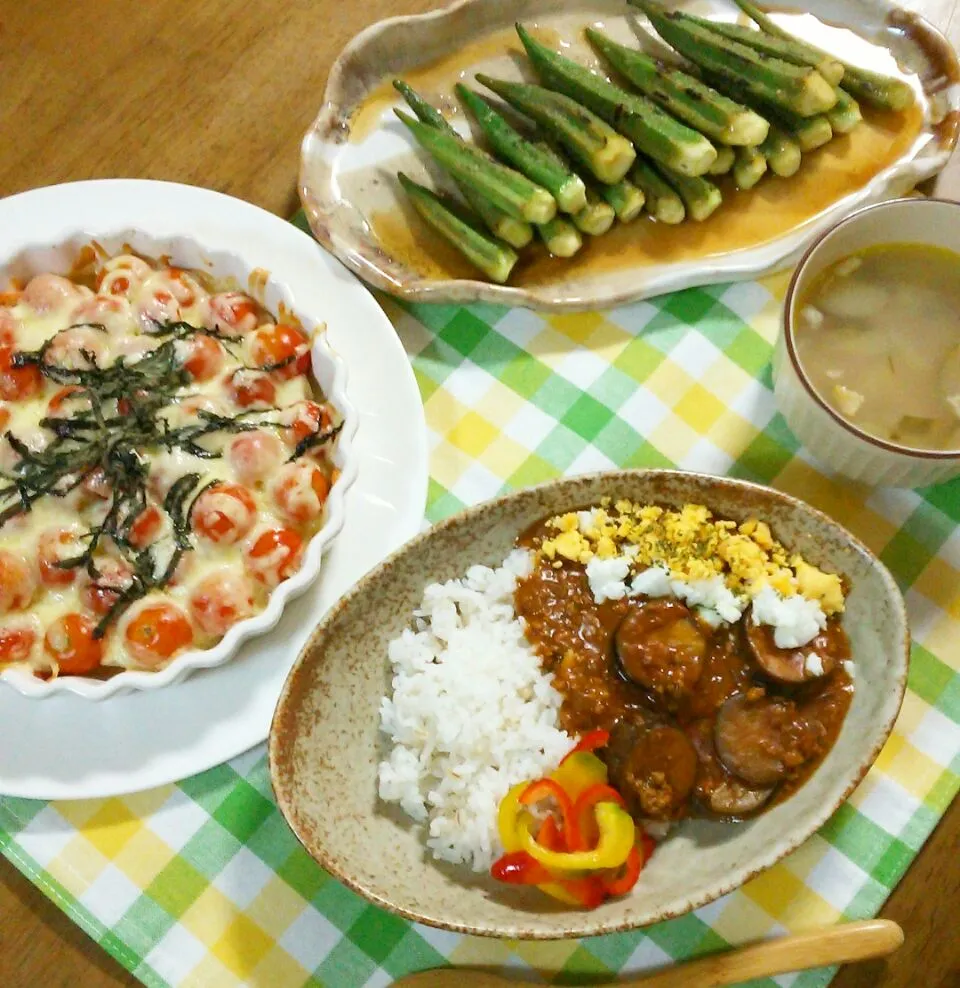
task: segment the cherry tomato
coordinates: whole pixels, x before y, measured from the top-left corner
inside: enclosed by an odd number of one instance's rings
[[[307,400],[296,403],[286,410],[288,417],[284,420],[289,423],[294,440],[297,444],[309,436],[329,428],[332,424],[332,416],[329,406],[312,401]]]
[[[84,370],[105,365],[108,349],[108,336],[103,331],[87,326],[76,326],[62,331],[53,338],[44,355],[44,366],[76,370]]]
[[[303,551],[303,540],[297,532],[288,528],[278,528],[265,531],[260,534],[246,553],[246,566],[253,577],[271,588],[290,577],[299,569]]]
[[[101,325],[121,341],[126,335],[132,311],[128,299],[104,294],[98,294],[81,302],[74,309],[71,316],[71,323],[88,323]]]
[[[41,535],[38,544],[38,561],[41,580],[46,586],[67,586],[75,580],[76,570],[72,568],[63,568],[57,563],[76,556],[82,552],[82,546],[79,540],[79,534],[75,529],[49,529]]]
[[[292,362],[274,372],[282,379],[289,379],[306,372],[310,364],[310,350],[309,339],[305,333],[297,327],[284,324],[279,324],[258,330],[251,343],[251,354],[256,365],[264,368],[273,366],[287,360]]]
[[[96,580],[87,582],[82,594],[85,605],[96,614],[105,615],[116,602],[121,592],[130,586],[132,574],[131,567],[123,561],[107,558],[96,562],[99,575]]]
[[[254,406],[267,407],[274,406],[276,401],[276,387],[266,374],[240,369],[232,373],[228,380],[228,389],[234,402],[241,408],[248,408]]]
[[[0,627],[0,664],[4,663],[21,662],[29,658],[36,641],[36,634],[31,627]]]
[[[0,398],[10,401],[27,399],[37,393],[42,388],[42,375],[37,365],[31,364],[21,367],[15,367],[13,363],[14,355],[16,351],[10,343],[0,343]]]
[[[170,284],[170,290],[180,304],[182,308],[188,308],[194,305],[197,299],[197,291],[199,287],[185,270],[175,267],[168,267],[164,272]]]
[[[125,629],[125,640],[130,654],[144,666],[155,666],[169,659],[178,651],[193,643],[193,629],[188,619],[181,609],[172,603],[161,602],[145,605],[132,617]]]
[[[25,609],[31,602],[37,586],[37,579],[31,567],[23,556],[6,549],[0,549],[0,613]]]
[[[275,433],[260,429],[241,433],[229,442],[226,453],[228,460],[239,480],[246,484],[253,485],[275,475],[283,463],[287,452],[286,447]]]
[[[91,497],[103,500],[110,498],[112,491],[112,487],[103,468],[98,467],[90,471],[81,484],[82,490]]]
[[[238,484],[226,483],[217,483],[202,493],[194,503],[191,514],[193,529],[210,541],[221,544],[232,544],[245,536],[251,529],[256,517],[256,504],[249,491]]]
[[[184,367],[194,380],[201,381],[209,380],[221,370],[224,362],[224,352],[220,343],[212,337],[198,333],[189,340],[190,354],[184,362]]]
[[[191,616],[198,627],[209,635],[221,636],[239,621],[253,614],[255,608],[253,584],[242,572],[223,569],[214,572],[203,578],[192,591],[189,604]]]
[[[284,465],[280,470],[272,487],[273,498],[283,515],[293,521],[305,523],[316,518],[321,514],[330,489],[330,482],[320,469],[311,463],[299,460]]]
[[[145,333],[156,333],[158,325],[179,321],[181,317],[180,306],[173,294],[163,289],[157,289],[144,298],[142,295],[136,306],[137,320]]]
[[[131,284],[140,284],[153,274],[153,270],[147,262],[134,255],[121,255],[107,260],[96,277],[96,287],[99,293],[105,284],[109,286],[115,278],[126,278],[128,285],[128,289]],[[112,292],[108,290],[103,294],[119,294],[119,292]]]
[[[163,516],[158,508],[153,505],[147,505],[138,515],[131,524],[128,534],[128,540],[135,549],[142,549],[154,542],[160,533],[163,521]]]
[[[24,288],[22,295],[23,301],[32,307],[36,311],[42,313],[50,312],[83,295],[85,292],[68,279],[61,276],[50,274],[41,274],[32,278]]]
[[[45,650],[58,664],[61,673],[67,675],[84,675],[96,669],[101,663],[103,651],[102,641],[94,638],[95,624],[88,616],[75,612],[71,612],[61,616],[48,626],[44,640]]]
[[[211,296],[210,305],[213,324],[222,334],[234,337],[241,336],[255,329],[259,322],[259,308],[256,302],[247,295],[237,292],[229,292]]]

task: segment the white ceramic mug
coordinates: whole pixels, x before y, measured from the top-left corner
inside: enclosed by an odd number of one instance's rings
[[[800,260],[789,285],[784,303],[781,331],[773,358],[774,391],[778,407],[791,430],[808,450],[827,467],[854,480],[871,485],[917,487],[941,482],[960,474],[960,450],[924,450],[901,446],[868,434],[842,418],[817,394],[798,357],[794,337],[798,300],[802,298],[808,285],[828,266],[850,254],[878,244],[911,243],[947,248],[960,254],[960,203],[939,199],[904,198],[865,207],[842,220],[814,242]]]

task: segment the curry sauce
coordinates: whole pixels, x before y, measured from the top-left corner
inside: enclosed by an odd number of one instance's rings
[[[679,599],[632,596],[596,602],[583,562],[539,556],[531,574],[517,583],[514,608],[562,699],[560,726],[574,735],[601,728],[612,735],[605,755],[611,775],[637,820],[666,822],[689,816],[741,818],[758,813],[792,795],[818,767],[838,737],[854,691],[848,670],[849,644],[837,615],[804,650],[816,653],[821,674],[811,677],[786,662],[796,650],[780,649],[754,632],[748,609],[737,623],[714,627]],[[536,550],[550,533],[541,523],[522,536],[519,544]]]

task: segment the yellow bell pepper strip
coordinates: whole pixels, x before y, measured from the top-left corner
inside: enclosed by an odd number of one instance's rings
[[[596,846],[599,836],[595,813],[595,807],[599,802],[604,801],[615,802],[626,810],[626,805],[622,796],[614,789],[605,783],[597,783],[584,790],[577,799],[573,810],[573,814],[584,849],[591,849]]]
[[[518,885],[536,885],[547,894],[567,904],[587,908],[594,908],[601,903],[606,896],[602,880],[598,877],[575,878],[558,880],[552,873],[525,851],[513,851],[505,854],[495,862],[491,869],[492,877],[504,883]],[[552,817],[547,817],[536,839],[545,848],[559,852],[564,848],[563,836]]]
[[[539,888],[547,894],[565,903],[591,909],[601,904],[606,897],[602,879],[598,876],[587,875],[582,877],[553,880],[546,883],[538,883]],[[548,850],[558,852],[568,851],[564,838],[553,817],[547,817],[537,835],[537,843]]]
[[[634,886],[655,845],[651,839],[635,826],[619,793],[609,785],[606,765],[593,752],[607,743],[609,736],[605,731],[592,731],[583,736],[554,772],[542,779],[513,786],[501,801],[498,810],[498,830],[505,853],[491,866],[493,878],[514,885],[536,885],[546,894],[570,906],[592,910],[610,896],[626,894]],[[526,809],[547,802],[550,810],[541,821]]]
[[[575,752],[566,757],[561,764],[549,777],[561,785],[574,802],[583,791],[592,785],[607,782],[608,778],[606,765],[595,755],[589,752]]]
[[[562,822],[562,834],[566,849],[577,850],[584,849],[574,816],[573,801],[561,785],[551,778],[543,778],[529,784],[519,797],[519,804],[526,806],[531,806],[548,799],[552,799],[558,808]]]
[[[578,872],[617,868],[624,864],[635,841],[635,824],[629,813],[616,803],[607,801],[596,804],[596,818],[599,831],[599,841],[593,850],[560,852],[547,850],[538,844],[532,833],[529,821],[520,819],[518,826],[521,848],[550,870],[563,875],[573,872]]]

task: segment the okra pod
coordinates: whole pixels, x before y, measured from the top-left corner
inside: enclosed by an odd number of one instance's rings
[[[683,174],[698,175],[705,173],[716,158],[716,151],[704,135],[673,118],[656,104],[644,96],[626,92],[578,63],[561,55],[535,40],[519,23],[517,30],[532,64],[545,85],[566,95],[593,111],[650,157]]]
[[[881,109],[894,110],[904,110],[913,104],[915,97],[913,90],[905,81],[851,65],[838,59],[843,68],[842,84],[844,89],[853,96]],[[795,41],[821,56],[825,54],[815,46],[797,39],[768,16],[762,10],[746,0],[735,0],[740,9],[755,22],[760,29],[768,34]]]
[[[768,163],[764,154],[757,148],[737,148],[733,170],[733,177],[739,189],[746,190],[753,188],[760,180],[768,169]]]
[[[687,14],[691,20],[732,40],[746,45],[763,54],[797,65],[815,68],[829,84],[837,87],[844,74],[844,68],[842,63],[830,55],[810,48],[790,36],[778,36],[742,25],[725,22],[715,21]]]
[[[618,220],[623,223],[629,223],[642,212],[645,202],[645,195],[636,185],[627,179],[623,179],[612,185],[598,184],[595,190],[614,210]]]
[[[534,223],[544,223],[556,215],[556,201],[546,189],[530,181],[527,177],[500,163],[479,149],[440,130],[422,123],[399,110],[394,110],[397,116],[411,132],[420,145],[457,180],[467,185],[515,217]]]
[[[550,253],[556,257],[567,258],[574,256],[580,249],[582,245],[582,237],[574,224],[566,218],[558,215],[547,223],[537,225],[535,229]]]
[[[595,177],[602,182],[613,183],[622,179],[635,160],[636,154],[632,144],[597,115],[567,96],[536,85],[498,80],[478,73],[477,80],[534,121]]]
[[[758,149],[765,159],[771,172],[779,177],[790,177],[797,172],[801,164],[802,155],[800,146],[795,140],[779,127],[772,126],[766,140],[760,145]]]
[[[722,95],[692,76],[657,61],[640,51],[618,44],[593,28],[587,28],[586,33],[589,39],[608,62],[625,78],[648,97],[679,119],[703,134],[727,145],[755,145],[763,142],[768,130],[768,122],[752,110]]]
[[[545,188],[552,194],[561,210],[568,213],[576,213],[586,205],[586,192],[582,179],[571,171],[562,160],[555,155],[546,153],[514,128],[511,123],[477,94],[462,84],[456,84],[456,92],[474,116],[494,152],[532,181]]]
[[[856,100],[841,87],[838,90],[838,100],[834,107],[827,111],[826,116],[834,133],[844,134],[854,129],[862,120],[862,115],[859,105]]]
[[[686,214],[695,221],[700,222],[708,218],[722,204],[722,195],[720,189],[706,178],[687,176],[661,168],[660,171],[663,177],[680,197],[685,207]]]
[[[631,171],[630,178],[645,195],[647,212],[657,220],[666,224],[673,225],[683,222],[686,212],[683,201],[677,193],[657,172],[649,162],[639,158]]]
[[[712,176],[727,174],[731,169],[734,163],[735,155],[733,148],[725,145],[717,145],[716,148],[718,156],[714,164],[707,173]]]
[[[826,111],[837,101],[836,91],[816,70],[760,54],[746,45],[731,40],[688,19],[680,13],[667,11],[651,0],[629,0],[645,12],[659,35],[680,53],[704,69],[742,84],[747,91],[785,107],[802,116],[809,116]]]
[[[607,232],[613,224],[616,217],[614,208],[591,189],[587,189],[587,203],[581,211],[573,215],[572,219],[577,228],[584,233],[595,236],[601,235]]]
[[[477,214],[490,232],[516,249],[521,249],[529,244],[533,237],[533,229],[530,224],[509,214],[462,182],[455,182],[457,188],[468,204]],[[404,81],[398,79],[393,82],[394,87],[404,98],[421,122],[450,134],[460,140],[460,136],[439,110],[418,94]]]
[[[505,283],[518,259],[517,255],[509,246],[485,235],[459,215],[452,207],[432,191],[408,178],[403,172],[397,174],[400,183],[420,216],[471,263],[489,278],[498,283]]]

